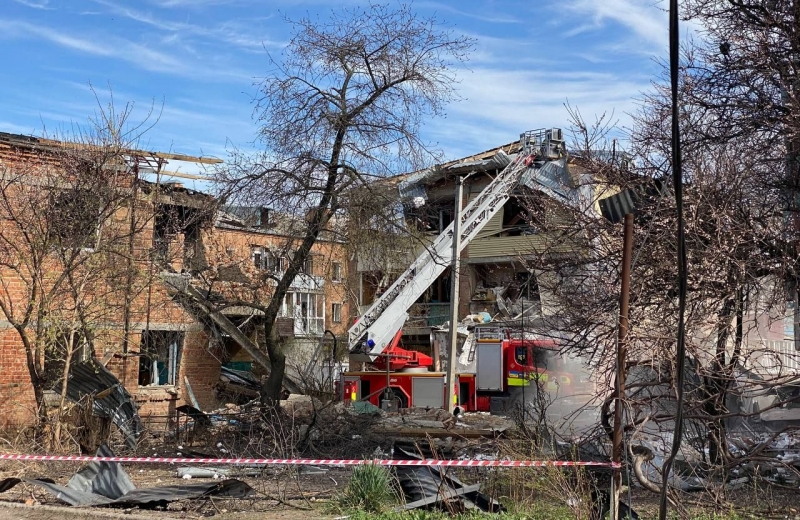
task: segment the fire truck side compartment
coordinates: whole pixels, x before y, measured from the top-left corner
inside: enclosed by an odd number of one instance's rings
[[[440,377],[412,377],[412,386],[413,406],[418,407],[423,407],[440,408],[444,407],[444,386],[445,382],[444,375]]]
[[[478,391],[503,391],[503,346],[502,342],[485,342],[481,341],[476,344],[476,354],[477,358],[476,367],[476,387]]]

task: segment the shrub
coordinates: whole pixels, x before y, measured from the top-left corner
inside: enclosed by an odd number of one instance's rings
[[[398,498],[392,477],[386,467],[369,463],[355,467],[351,479],[343,492],[336,499],[338,506],[345,511],[363,511],[371,513],[379,513],[398,502]]]

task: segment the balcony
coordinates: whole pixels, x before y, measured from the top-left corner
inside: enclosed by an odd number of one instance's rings
[[[406,328],[422,328],[442,325],[450,320],[450,303],[418,303],[411,306],[408,312],[409,317],[404,326]],[[358,314],[363,315],[371,306],[371,304],[359,306]]]
[[[325,328],[324,318],[318,317],[294,317],[294,331],[296,336],[319,336],[323,335]]]
[[[405,326],[412,328],[419,328],[439,326],[450,320],[451,308],[450,303],[418,303],[411,306],[408,312],[409,316]]]

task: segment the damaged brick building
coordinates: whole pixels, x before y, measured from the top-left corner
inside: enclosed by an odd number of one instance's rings
[[[37,402],[58,409],[62,383],[70,365],[91,358],[111,371],[135,400],[141,417],[172,415],[178,406],[196,401],[206,411],[219,405],[217,390],[222,366],[261,376],[265,357],[259,344],[259,312],[245,304],[268,302],[275,278],[279,278],[296,242],[291,219],[262,208],[228,208],[213,196],[161,181],[165,166],[172,160],[216,165],[218,159],[144,151],[92,142],[70,143],[0,132],[0,381],[0,427],[27,425],[43,415]],[[281,309],[282,333],[289,345],[289,367],[303,365],[326,331],[342,336],[350,317],[345,288],[346,268],[344,246],[327,233],[317,243],[303,273],[297,276]]]

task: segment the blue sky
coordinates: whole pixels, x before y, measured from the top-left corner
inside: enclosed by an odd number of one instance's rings
[[[0,43],[5,57],[0,92],[0,131],[38,135],[85,124],[98,107],[89,83],[105,101],[111,87],[117,105],[135,102],[134,120],[141,119],[153,103],[161,118],[142,144],[144,148],[225,157],[230,146],[253,148],[256,131],[252,101],[258,90],[255,85],[268,69],[267,50],[277,56],[290,35],[283,17],[297,18],[305,14],[326,18],[333,3],[319,0],[0,0]],[[417,1],[412,4],[421,16],[434,15],[478,41],[467,68],[459,72],[461,101],[448,106],[447,117],[429,121],[424,127],[425,137],[441,146],[450,160],[514,140],[522,130],[566,125],[565,101],[580,109],[586,118],[611,110],[624,127],[639,95],[660,70],[653,58],[667,55],[667,19],[663,2],[628,0],[465,0],[457,2]],[[335,5],[363,3],[340,0]]]

